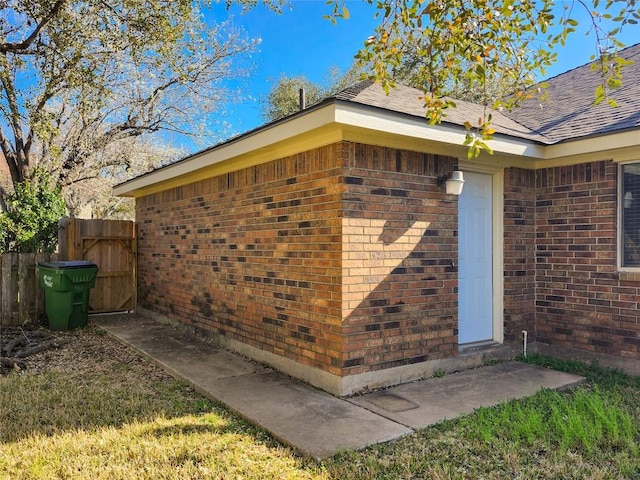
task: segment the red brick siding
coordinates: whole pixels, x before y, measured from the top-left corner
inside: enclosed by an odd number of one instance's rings
[[[617,168],[611,160],[539,170],[537,182],[537,268],[537,337],[540,342],[598,353],[615,355],[627,358],[640,359],[640,326],[638,322],[638,306],[639,283],[622,280],[616,270],[616,190]]]
[[[358,246],[348,242],[362,242],[365,272],[356,272],[344,267],[345,305],[359,293],[359,286],[365,289],[366,297],[348,309],[344,323],[344,376],[452,356],[457,353],[457,271],[451,264],[457,264],[457,197],[447,195],[436,184],[437,175],[450,173],[457,161],[451,158],[360,144],[351,145],[352,150],[345,174],[346,191],[344,201],[345,225],[358,229],[362,225],[364,237],[344,231],[345,251],[357,251]],[[402,252],[397,266],[386,276],[380,274],[388,254],[380,253],[380,243],[390,245],[416,226],[417,222],[430,223],[425,230],[412,234],[416,244],[414,251]],[[376,227],[383,228],[378,238]],[[372,233],[367,239],[368,228]],[[350,297],[352,285],[354,296]]]
[[[340,375],[349,375],[455,355],[457,351],[457,270],[451,265],[457,263],[457,198],[445,194],[436,184],[436,176],[452,171],[456,159],[343,142],[334,145],[145,197],[137,201],[139,232],[139,301],[142,306],[180,320],[197,329],[219,333],[264,350]],[[372,225],[385,223],[381,239],[389,245],[420,224],[430,225],[414,237],[417,246],[412,245],[386,278],[378,278],[371,272],[359,277],[372,290],[343,317],[349,297],[343,298],[344,275],[356,274],[353,269],[342,267],[343,242],[357,239],[342,232],[344,218]],[[370,252],[378,237],[362,242],[363,252]],[[364,262],[384,260],[367,256]]]
[[[139,302],[142,307],[164,314],[204,331],[212,331],[284,357],[337,374],[342,372],[341,302],[341,201],[342,195],[340,145],[333,145],[144,197],[137,201],[137,220],[139,227],[139,257],[138,266]]]
[[[508,344],[520,343],[523,329],[527,331],[529,341],[535,341],[535,273],[536,268],[535,261],[536,226],[535,222],[536,194],[536,171],[517,168],[507,168],[504,173],[504,342]]]

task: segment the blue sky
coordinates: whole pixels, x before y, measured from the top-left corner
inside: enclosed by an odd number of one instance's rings
[[[243,28],[251,38],[260,37],[262,42],[252,59],[254,66],[252,73],[243,83],[243,92],[248,99],[241,103],[228,106],[223,120],[230,125],[232,133],[237,134],[250,130],[263,124],[260,99],[266,97],[270,88],[281,75],[291,76],[304,75],[316,83],[326,79],[330,68],[335,65],[344,71],[350,67],[356,53],[368,36],[372,34],[376,25],[375,8],[360,0],[349,0],[347,4],[350,12],[350,18],[334,25],[322,17],[331,11],[325,0],[292,0],[293,8],[278,15],[259,6],[244,14],[235,6],[229,12],[219,3],[210,18],[224,19],[231,13],[234,17],[234,24]],[[595,39],[580,33],[572,35],[566,47],[557,51],[560,60],[548,72],[547,78],[589,62],[594,52]],[[629,26],[620,39],[630,45],[640,41],[640,26]]]
[[[284,10],[280,16],[259,5],[245,14],[235,6],[230,11],[234,18],[233,24],[242,27],[250,38],[261,38],[259,49],[252,58],[254,67],[250,77],[242,82],[246,96],[252,97],[240,104],[228,106],[226,120],[238,134],[263,124],[260,99],[265,97],[281,75],[291,76],[304,75],[312,81],[320,83],[327,79],[330,69],[335,66],[345,71],[353,64],[355,54],[373,32],[377,23],[374,17],[376,9],[359,0],[347,2],[352,18],[339,22],[335,25],[322,17],[332,11],[324,0],[292,0],[293,8]],[[218,20],[225,18],[230,13],[219,5],[214,11]]]

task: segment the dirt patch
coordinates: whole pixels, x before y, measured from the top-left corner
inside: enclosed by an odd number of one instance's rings
[[[125,365],[132,375],[142,375],[160,380],[171,378],[168,374],[148,361],[126,346],[106,334],[98,328],[90,325],[80,330],[65,332],[55,332],[36,325],[25,325],[20,327],[2,327],[0,334],[0,351],[11,342],[21,339],[22,348],[30,348],[44,342],[51,342],[50,347],[41,352],[30,355],[23,358],[19,358],[20,366],[16,368],[0,363],[0,376],[24,372],[37,373],[52,370],[72,372],[77,375],[83,371],[101,369],[105,370],[120,369]]]

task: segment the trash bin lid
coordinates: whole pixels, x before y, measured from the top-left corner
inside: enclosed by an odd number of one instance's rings
[[[97,265],[89,261],[54,261],[52,262],[42,263],[38,263],[38,265],[43,267],[58,270],[74,269],[91,268],[97,268]]]

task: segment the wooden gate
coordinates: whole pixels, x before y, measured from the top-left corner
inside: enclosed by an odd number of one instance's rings
[[[60,258],[64,260],[86,260],[95,263],[99,268],[95,288],[90,291],[89,307],[90,313],[97,313],[134,310],[136,306],[136,243],[134,222],[115,220],[90,220],[70,218],[65,218],[60,221],[59,230],[59,242]]]

